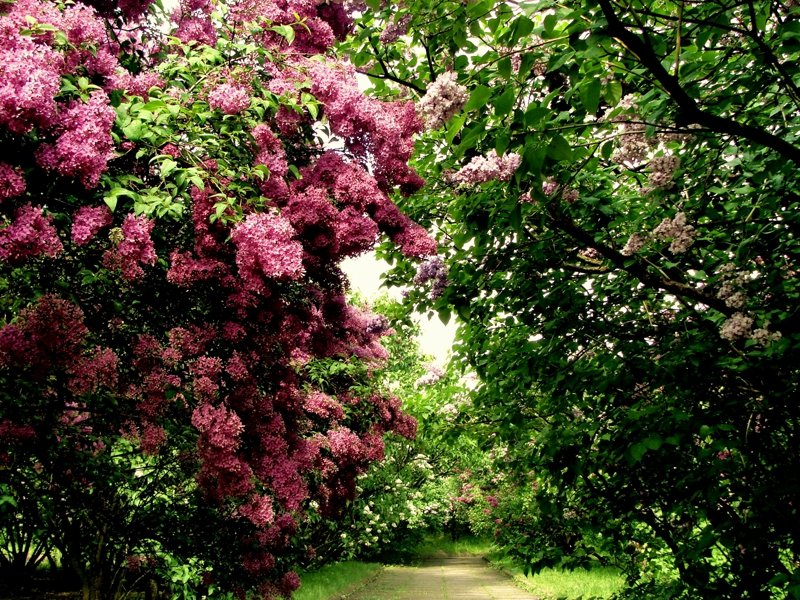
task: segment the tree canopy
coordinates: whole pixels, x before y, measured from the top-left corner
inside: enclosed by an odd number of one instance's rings
[[[347,47],[354,64],[371,78],[377,93],[415,96],[428,130],[418,140],[414,164],[428,184],[400,205],[437,235],[440,256],[420,270],[400,257],[388,281],[409,286],[409,305],[460,319],[455,357],[468,361],[481,377],[473,419],[499,435],[510,448],[504,464],[516,474],[521,490],[536,488],[518,526],[505,532],[508,548],[534,566],[606,555],[628,568],[631,584],[644,598],[684,593],[719,598],[798,596],[798,463],[797,352],[798,348],[797,207],[798,10],[792,2],[483,2],[417,2],[397,7],[369,5]],[[668,587],[656,576],[671,571],[679,574]]]
[[[0,571],[26,577],[45,561],[72,577],[87,600],[170,583],[172,594],[246,597],[288,595],[299,583],[294,568],[313,560],[315,539],[334,546],[340,515],[364,506],[355,497],[357,482],[385,487],[404,445],[390,447],[387,470],[367,470],[384,455],[384,434],[413,437],[417,426],[391,388],[400,389],[427,424],[418,450],[470,448],[452,493],[461,517],[530,567],[608,563],[626,571],[628,598],[800,598],[798,346],[798,140],[800,9],[793,0],[442,2],[268,0],[88,1],[15,0],[0,10]],[[380,241],[379,254],[393,263],[386,283],[405,287],[405,310],[429,311],[459,324],[454,360],[478,375],[471,402],[442,403],[444,394],[464,392],[451,374],[439,392],[416,394],[408,376],[380,376],[390,322],[348,302],[340,260],[369,251]],[[402,342],[388,342],[398,362],[417,372],[420,362]],[[391,497],[406,500],[413,467]]]

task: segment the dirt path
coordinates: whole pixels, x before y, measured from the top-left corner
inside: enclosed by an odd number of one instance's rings
[[[379,576],[353,595],[348,596],[346,600],[459,600],[463,599],[502,600],[535,600],[537,597],[517,588],[507,576],[489,567],[481,557],[433,558],[416,567],[387,566]]]

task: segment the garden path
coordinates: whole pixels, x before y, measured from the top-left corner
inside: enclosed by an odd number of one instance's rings
[[[489,567],[481,557],[449,557],[428,559],[418,567],[387,566],[377,577],[355,593],[347,596],[347,600],[535,600],[537,597],[516,587],[506,575]]]

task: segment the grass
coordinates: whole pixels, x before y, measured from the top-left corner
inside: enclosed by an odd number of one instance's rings
[[[454,541],[447,535],[428,536],[415,548],[414,553],[418,557],[422,558],[439,555],[458,556],[470,555],[475,556],[481,556],[486,555],[496,549],[491,541],[470,536],[460,537]]]
[[[380,564],[355,561],[346,561],[327,565],[316,571],[301,574],[301,588],[292,595],[293,600],[330,600],[351,591],[365,580],[378,573],[382,567]]]
[[[544,600],[583,600],[608,598],[622,589],[625,579],[616,568],[598,566],[588,569],[564,570],[560,569],[546,568],[535,574],[525,575],[520,567],[514,564],[508,559],[490,560],[494,566],[504,569],[512,574],[515,582],[521,587]]]

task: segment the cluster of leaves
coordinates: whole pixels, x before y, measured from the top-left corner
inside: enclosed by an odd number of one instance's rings
[[[798,479],[798,299],[797,179],[798,37],[800,13],[794,2],[714,1],[480,2],[413,2],[400,8],[381,6],[365,14],[345,50],[374,83],[377,94],[423,94],[437,78],[452,70],[469,99],[446,123],[418,140],[416,166],[429,185],[401,203],[412,216],[437,232],[450,283],[437,298],[413,286],[414,266],[400,259],[387,280],[412,287],[409,304],[460,318],[456,354],[479,373],[474,421],[492,423],[522,490],[529,487],[532,472],[540,486],[536,494],[520,492],[519,525],[508,549],[537,567],[578,552],[599,554],[627,569],[632,594],[739,598],[800,597]],[[513,178],[467,186],[454,183],[452,172],[491,152],[522,157]],[[399,37],[382,34],[402,20],[408,31]],[[657,585],[662,576],[677,582],[666,592]]]

